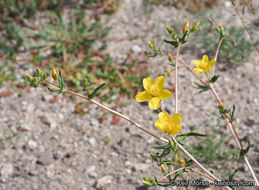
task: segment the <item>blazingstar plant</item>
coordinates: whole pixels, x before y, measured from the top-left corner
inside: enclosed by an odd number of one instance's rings
[[[82,85],[87,95],[82,95],[78,93],[68,90],[65,84],[65,80],[61,71],[52,70],[52,75],[53,83],[48,79],[47,75],[37,68],[33,76],[26,74],[25,77],[26,83],[35,88],[40,86],[47,89],[52,92],[57,93],[67,93],[84,99],[121,118],[126,120],[136,127],[163,142],[155,147],[157,152],[151,154],[152,160],[156,162],[163,172],[163,177],[159,179],[153,178],[143,177],[143,183],[148,186],[161,186],[168,187],[173,185],[178,177],[182,177],[186,181],[186,177],[182,174],[188,172],[193,172],[207,179],[213,183],[219,183],[221,180],[215,175],[213,171],[207,169],[184,148],[187,146],[186,139],[189,137],[205,137],[206,135],[194,132],[180,133],[182,129],[181,124],[184,118],[178,111],[178,68],[179,63],[185,68],[192,73],[195,78],[200,82],[195,85],[201,92],[211,91],[217,102],[220,117],[219,118],[226,121],[226,125],[239,148],[239,156],[244,159],[254,180],[256,185],[259,185],[258,181],[246,155],[250,148],[250,142],[247,148],[244,148],[237,133],[234,123],[235,106],[231,109],[227,109],[218,95],[213,85],[217,80],[220,75],[214,75],[217,58],[220,46],[226,35],[223,28],[220,24],[216,29],[220,36],[214,59],[209,59],[207,55],[203,55],[202,60],[194,59],[194,64],[197,68],[192,68],[183,61],[179,59],[180,49],[182,45],[186,44],[190,35],[198,29],[199,22],[195,23],[190,30],[189,20],[184,26],[182,34],[176,34],[175,30],[171,27],[167,25],[167,30],[171,38],[170,40],[165,39],[164,42],[170,44],[177,49],[175,58],[169,53],[167,53],[168,58],[174,71],[174,86],[175,90],[174,95],[174,114],[170,115],[162,109],[161,102],[173,96],[171,91],[164,89],[165,80],[165,76],[158,76],[155,81],[150,77],[143,79],[143,86],[145,90],[136,95],[136,100],[139,102],[149,101],[149,107],[152,111],[155,110],[159,111],[158,119],[154,124],[161,132],[166,133],[166,138],[157,136],[141,126],[133,120],[124,115],[105,106],[94,100],[97,94],[106,85],[103,83],[93,89],[86,77],[82,77]],[[146,53],[151,56],[164,55],[160,48],[156,46],[156,42],[148,42],[151,52]],[[237,170],[230,173],[228,177],[229,181],[233,181]],[[228,189],[234,189],[234,185],[223,184],[221,188]]]

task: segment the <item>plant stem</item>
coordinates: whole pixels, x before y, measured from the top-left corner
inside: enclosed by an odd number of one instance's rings
[[[86,100],[97,105],[98,106],[107,111],[124,119],[141,130],[150,135],[166,143],[170,142],[166,139],[162,137],[159,137],[151,132],[147,130],[142,127],[137,123],[132,120],[126,116],[121,114],[120,113],[109,108],[92,99],[87,98],[87,97],[82,95],[68,90],[64,90],[64,92],[77,96]],[[197,161],[194,157],[177,142],[173,136],[173,138],[174,142],[176,143],[181,151],[185,153],[185,155],[189,157],[197,166],[215,180],[220,181],[220,180],[211,173]],[[56,87],[58,87],[57,85],[47,80],[44,80],[48,83]]]
[[[177,49],[176,57],[175,68],[175,113],[179,112],[178,111],[178,72],[177,74],[178,70],[178,60],[180,49],[181,43],[179,43]]]

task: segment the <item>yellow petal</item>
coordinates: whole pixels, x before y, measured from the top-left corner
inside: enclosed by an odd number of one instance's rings
[[[194,68],[194,72],[199,73],[204,72],[204,69],[198,68]]]
[[[172,93],[168,90],[161,90],[159,93],[159,98],[162,100],[170,98],[172,95]]]
[[[151,99],[151,95],[146,91],[144,91],[136,95],[136,97],[135,97],[138,102],[142,102],[147,101],[150,99]]]
[[[164,125],[163,125],[159,120],[155,122],[155,126],[161,131],[165,133],[166,131],[167,133],[167,131]]]
[[[154,88],[161,90],[164,88],[165,78],[164,76],[158,76],[160,77],[156,77],[158,78],[156,79],[154,84]]]
[[[205,63],[209,63],[209,59],[207,55],[203,55],[202,62]]]
[[[152,78],[150,77],[146,78],[143,79],[143,84],[144,88],[146,91],[150,91],[152,86],[154,82]]]
[[[175,127],[174,125],[170,131],[171,134],[174,135],[182,130],[182,127],[179,125],[175,125]]]
[[[177,114],[174,114],[171,118],[173,124],[175,125],[179,125],[182,121],[182,117],[180,113],[175,113]]]
[[[212,68],[216,63],[216,62],[213,58],[209,63],[209,67]]]
[[[160,121],[162,122],[168,120],[170,120],[170,115],[165,111],[161,111],[163,112],[160,112],[158,116]]]
[[[149,101],[149,106],[151,110],[155,110],[159,108],[161,105],[161,101],[158,97],[154,97],[150,99],[152,100]]]
[[[200,60],[195,59],[193,62],[196,66],[197,68],[198,66],[198,68],[202,66],[202,64]]]

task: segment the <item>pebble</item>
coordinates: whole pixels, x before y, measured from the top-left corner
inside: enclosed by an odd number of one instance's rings
[[[1,179],[4,183],[6,181],[13,175],[14,169],[13,165],[9,163],[5,163],[0,166],[1,170]]]
[[[28,142],[28,146],[30,149],[34,149],[37,148],[38,145],[36,144],[38,143],[33,140],[29,140]]]
[[[40,154],[39,153],[38,158],[36,163],[42,165],[47,165],[51,164],[54,160],[53,155],[49,152],[45,152]]]
[[[103,177],[97,180],[97,186],[96,184],[97,188],[101,188],[106,186],[105,185],[112,183],[113,177],[109,175],[105,176],[103,176]]]
[[[96,141],[94,137],[90,137],[88,140],[88,141],[93,147],[95,145]]]
[[[56,122],[52,117],[51,115],[47,114],[44,115],[40,118],[42,123],[49,125],[52,129],[56,128],[57,127],[57,123]]]
[[[132,51],[136,53],[140,53],[142,51],[141,47],[137,45],[133,45],[132,50]]]

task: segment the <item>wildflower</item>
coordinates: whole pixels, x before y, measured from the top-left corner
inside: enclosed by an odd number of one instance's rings
[[[34,78],[27,73],[26,74],[26,79],[30,82],[32,82]]]
[[[58,80],[58,75],[54,67],[52,70],[52,77],[54,80]]]
[[[189,31],[189,22],[188,20],[183,30],[184,34],[185,33]]]
[[[158,114],[159,119],[160,120],[156,121],[155,126],[160,130],[165,133],[169,133],[173,135],[179,132],[182,128],[180,124],[182,121],[182,117],[180,113],[177,113],[170,117],[170,115],[165,111],[163,111]]]
[[[148,42],[148,46],[152,49],[153,49],[153,45],[149,40]]]
[[[136,95],[136,100],[139,102],[144,102],[150,100],[149,102],[149,106],[151,110],[155,110],[159,108],[161,105],[161,100],[167,99],[171,97],[172,95],[170,91],[168,90],[163,90],[165,81],[165,77],[163,76],[159,76],[155,81],[155,83],[151,77],[145,78],[143,80],[143,84],[145,91],[142,92]]]
[[[209,61],[209,59],[207,55],[203,55],[202,61],[198,60],[194,60],[194,64],[195,64],[197,68],[194,68],[194,72],[198,73],[205,72],[210,72],[210,70],[216,63],[217,62],[213,59]]]

